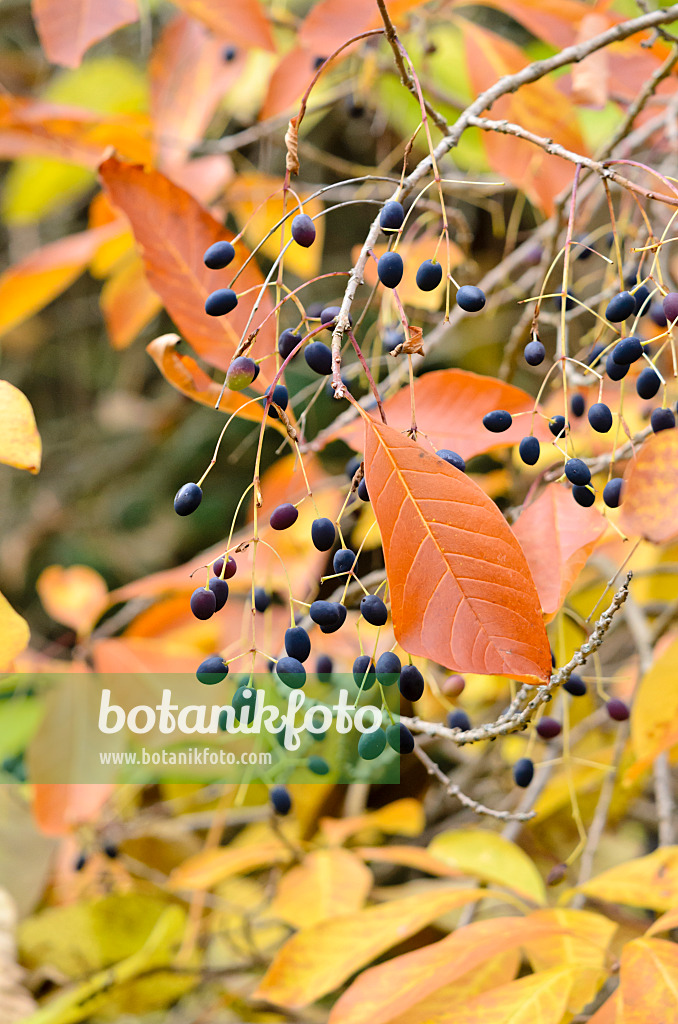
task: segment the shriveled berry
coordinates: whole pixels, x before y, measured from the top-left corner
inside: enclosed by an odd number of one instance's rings
[[[643,346],[640,338],[634,336],[630,336],[622,339],[618,342],[612,352],[614,362],[622,366],[627,366],[642,357],[643,351]]]
[[[333,569],[335,573],[345,573],[351,571],[356,558],[355,552],[347,548],[340,548],[335,554],[333,560]]]
[[[235,560],[232,556],[228,556],[225,572],[223,574],[225,579],[227,580],[233,577],[237,570],[237,565]],[[214,576],[221,577],[224,566],[224,558],[220,557],[215,560],[212,569]]]
[[[399,658],[394,652],[388,651],[382,654],[378,659],[376,665],[376,673],[378,681],[384,686],[388,686],[392,685],[398,681],[402,666]]]
[[[402,258],[398,253],[392,252],[386,252],[379,258],[377,266],[377,273],[382,284],[386,287],[394,289],[399,285],[403,277],[404,267]]]
[[[222,240],[215,243],[208,247],[204,254],[203,259],[204,264],[210,269],[216,270],[223,269],[231,263],[235,255],[235,250],[232,244],[226,240]]]
[[[520,441],[519,448],[519,455],[522,461],[527,465],[533,466],[538,462],[540,455],[540,443],[536,437],[531,435],[525,437]]]
[[[578,674],[573,673],[563,685],[563,689],[571,695],[574,696],[584,696],[587,692],[587,684]]]
[[[225,605],[229,595],[229,589],[228,584],[224,579],[214,576],[209,579],[209,589],[214,593],[216,600],[216,606],[215,611],[220,611]]]
[[[544,345],[539,340],[532,340],[524,347],[524,357],[528,365],[535,366],[540,365],[544,360],[546,352]]]
[[[333,669],[333,662],[330,656],[323,654],[318,657],[316,664],[316,672],[320,681],[326,683],[330,681]]]
[[[565,474],[568,480],[573,484],[583,486],[589,483],[591,479],[591,474],[590,470],[583,460],[577,459],[569,459],[565,465]]]
[[[661,380],[659,375],[653,367],[647,366],[640,373],[636,381],[636,391],[640,398],[647,399],[651,399],[656,395],[661,385]]]
[[[226,288],[222,288],[216,290],[209,295],[205,302],[205,312],[211,316],[220,316],[225,315],[232,311],[238,304],[238,299],[236,294],[232,289]]]
[[[333,625],[338,621],[339,615],[338,606],[336,603],[324,600],[316,600],[310,605],[309,614],[312,620],[318,625],[323,626],[325,625],[329,626]]]
[[[466,467],[465,460],[457,453],[448,449],[441,449],[436,452],[436,455],[462,472],[464,472]]]
[[[609,717],[615,721],[626,721],[630,715],[629,709],[625,702],[616,698],[612,698],[607,703],[606,707]]]
[[[621,496],[623,488],[623,478],[612,478],[605,486],[603,492],[603,501],[608,507],[615,508],[621,504]]]
[[[620,364],[614,361],[614,353],[610,353],[607,357],[605,365],[605,370],[610,380],[615,381],[619,381],[625,377],[630,367],[629,364]]]
[[[343,624],[346,619],[347,613],[346,606],[338,602],[334,603],[337,613],[337,618],[334,622],[320,626],[321,632],[324,634],[330,634],[336,632]]]
[[[226,377],[226,382],[229,389],[233,391],[240,391],[249,386],[256,378],[259,372],[259,368],[256,362],[247,356],[242,356],[233,360],[229,366]]]
[[[282,786],[274,786],[270,792],[270,800],[273,808],[276,813],[282,816],[286,816],[290,811],[292,807],[292,799],[286,787]]]
[[[282,683],[292,689],[298,689],[304,686],[306,679],[306,673],[302,664],[297,658],[287,656],[279,659],[275,667],[276,674]]]
[[[593,429],[600,433],[606,433],[611,429],[613,421],[612,413],[609,407],[605,403],[599,402],[592,405],[588,411],[588,419],[589,423]]]
[[[330,767],[327,761],[323,758],[313,754],[307,761],[307,766],[312,773],[318,775],[325,775],[329,773]]]
[[[595,502],[595,492],[586,486],[573,485],[572,490],[572,495],[577,504],[583,507],[591,507]]]
[[[271,402],[285,410],[287,407],[289,399],[287,388],[283,385],[277,384],[272,392]],[[279,419],[279,415],[272,403],[268,410],[268,415],[272,418]],[[270,394],[272,386],[266,389],[265,398]]]
[[[586,404],[584,396],[580,393],[575,393],[572,397],[570,405],[571,412],[574,417],[579,418],[584,414]]]
[[[509,429],[512,424],[512,416],[507,410],[493,410],[485,415],[482,421],[485,428],[492,432],[497,433],[503,432]]]
[[[652,411],[650,419],[651,427],[654,433],[669,429],[675,428],[676,424],[675,416],[673,412],[670,408],[660,408]]]
[[[306,214],[299,214],[292,219],[291,229],[291,233],[294,240],[301,246],[306,248],[311,246],[315,240],[316,236],[316,230],[312,218]]]
[[[285,650],[288,656],[295,659],[301,663],[307,660],[311,651],[311,644],[309,636],[306,630],[300,626],[295,626],[287,629],[284,640]]]
[[[390,233],[399,230],[403,223],[404,219],[404,210],[402,204],[394,200],[385,203],[380,213],[379,222],[381,229],[386,233]]]
[[[441,264],[432,260],[426,260],[419,266],[416,276],[416,283],[418,288],[423,291],[433,291],[441,282],[443,274],[443,269]]]
[[[256,611],[262,613],[266,611],[271,602],[271,597],[263,587],[255,587],[254,592],[254,604]]]
[[[414,739],[408,728],[402,723],[394,723],[386,728],[386,737],[388,745],[394,750],[402,755],[406,755],[412,752],[414,748]]]
[[[375,626],[381,626],[386,623],[388,616],[387,608],[383,600],[376,595],[368,595],[363,596],[360,605],[360,611],[366,621]]]
[[[612,297],[606,308],[605,315],[608,320],[613,323],[617,323],[621,322],[634,314],[635,308],[635,300],[629,291],[623,291]]]
[[[323,517],[313,521],[311,528],[311,533],[312,541],[316,549],[324,552],[330,550],[334,544],[336,537],[336,531],[334,523],[328,518]]]
[[[355,659],[352,669],[353,677],[356,685],[364,690],[371,688],[374,684],[376,680],[375,666],[369,655],[360,655]]]
[[[295,334],[293,330],[289,329],[285,329],[281,333],[278,339],[278,351],[281,359],[286,360],[297,347],[302,339],[302,334]]]
[[[407,664],[402,668],[399,681],[399,688],[403,697],[411,702],[415,702],[420,699],[424,691],[424,679],[420,671],[416,666]]]
[[[564,437],[566,429],[566,424],[564,416],[560,415],[556,415],[550,418],[548,426],[550,431],[556,438]]]
[[[360,499],[365,502],[369,502],[369,496],[367,488],[366,479],[363,477],[357,489],[357,494]]]
[[[448,728],[453,729],[459,729],[465,731],[471,729],[471,723],[468,714],[462,709],[457,709],[448,713],[446,717],[446,723]]]
[[[534,775],[534,765],[531,759],[525,757],[518,760],[513,767],[513,777],[515,782],[519,787],[524,788],[528,787]]]
[[[478,312],[485,306],[486,298],[485,294],[479,287],[468,285],[464,285],[458,289],[456,297],[457,304],[465,311],[473,313]]]
[[[662,305],[667,322],[675,322],[678,318],[678,292],[670,292],[663,298]]]
[[[291,527],[296,521],[299,515],[298,510],[295,506],[289,503],[283,503],[274,510],[270,517],[270,524],[273,529],[279,531],[285,530]]]
[[[206,685],[213,685],[223,681],[229,671],[229,667],[220,656],[216,655],[206,658],[199,666],[196,673],[198,681]]]
[[[304,357],[307,364],[315,373],[325,376],[332,372],[332,353],[330,348],[322,342],[314,341],[306,346],[304,353]]]
[[[542,739],[549,740],[556,738],[561,733],[562,729],[561,723],[555,719],[544,715],[539,721],[536,728],[537,733]]]
[[[327,330],[331,332],[336,325],[336,320],[340,312],[341,308],[340,306],[327,306],[322,309],[320,315],[321,324],[325,326]],[[351,315],[349,313],[349,326],[353,327],[353,320]]]
[[[358,753],[360,757],[366,760],[372,760],[378,757],[384,751],[386,744],[386,734],[381,727],[375,731],[367,733],[363,733],[360,737],[358,744]]]
[[[199,587],[193,593],[190,600],[190,607],[192,612],[195,617],[201,620],[207,620],[216,612],[216,596],[212,591],[203,587]]]
[[[188,515],[195,511],[200,504],[203,496],[202,490],[196,483],[187,483],[180,488],[174,499],[174,509],[177,514],[183,516]]]

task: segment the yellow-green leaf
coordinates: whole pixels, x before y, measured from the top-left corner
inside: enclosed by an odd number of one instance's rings
[[[41,441],[31,404],[21,391],[3,379],[0,383],[0,462],[22,469],[26,469],[35,474],[40,470],[42,450]]]
[[[481,880],[504,886],[538,904],[546,903],[544,883],[534,863],[517,845],[496,833],[480,829],[470,829],[441,832],[433,839],[428,848],[429,852],[439,860]]]

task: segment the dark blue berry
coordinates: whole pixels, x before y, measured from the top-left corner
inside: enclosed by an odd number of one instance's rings
[[[363,461],[361,456],[355,456],[346,463],[345,472],[349,481],[352,481],[356,473],[360,467]]]
[[[644,316],[649,312],[651,303],[650,292],[646,285],[641,285],[634,291],[635,306],[634,313],[638,316]]]
[[[636,389],[639,396],[644,399],[651,399],[656,395],[661,385],[661,380],[655,369],[650,366],[646,366],[640,373],[636,381]]]
[[[583,460],[579,459],[569,459],[565,465],[565,474],[568,480],[573,484],[583,486],[591,482],[591,474],[590,470]]]
[[[309,636],[306,630],[300,626],[295,626],[287,629],[285,635],[284,642],[286,654],[290,657],[295,659],[301,663],[307,660],[311,651],[311,644]]]
[[[380,213],[379,222],[382,231],[388,233],[399,230],[402,225],[404,218],[404,210],[402,204],[396,201],[392,200],[385,203]]]
[[[436,452],[436,455],[462,472],[464,472],[466,467],[465,460],[460,455],[453,451],[448,449],[441,449]]]
[[[273,390],[271,401],[284,410],[287,408],[289,397],[287,388],[283,385],[277,384]],[[271,418],[278,419],[279,417],[277,410],[271,404],[268,410],[268,414]],[[271,386],[265,391],[265,398],[271,393]]]
[[[208,247],[204,254],[203,259],[205,265],[210,269],[216,270],[223,269],[231,263],[235,255],[235,250],[233,246],[230,242],[223,240],[215,243]]]
[[[539,340],[533,340],[526,345],[524,351],[524,357],[527,363],[532,366],[540,365],[543,361],[546,353],[544,345]]]
[[[395,324],[385,329],[382,341],[382,345],[384,353],[389,353],[399,345],[405,341],[405,337],[401,324]]]
[[[399,688],[403,697],[411,702],[415,702],[420,699],[424,691],[424,679],[420,671],[416,666],[407,664],[402,668],[399,681]]]
[[[183,516],[188,515],[195,511],[200,504],[203,496],[202,490],[196,483],[187,483],[180,488],[174,499],[174,509],[177,514]]]
[[[462,709],[457,709],[448,713],[446,717],[446,723],[448,728],[453,729],[457,728],[464,731],[471,729],[471,723],[468,714]]]
[[[564,436],[566,428],[565,418],[561,415],[554,415],[549,421],[549,430],[555,437],[559,438]]]
[[[406,755],[412,752],[414,748],[414,739],[408,728],[402,723],[392,723],[386,730],[386,737],[388,745],[394,750],[402,755]]]
[[[357,489],[358,496],[361,500],[365,502],[369,502],[369,496],[365,477],[363,477]]]
[[[236,294],[232,289],[226,288],[222,288],[216,290],[209,295],[205,302],[205,312],[211,316],[221,316],[229,313],[238,305],[238,299]]]
[[[533,466],[538,462],[540,454],[540,443],[536,437],[531,435],[525,437],[520,441],[519,448],[519,455],[522,461],[527,465]]]
[[[222,57],[225,62],[230,62],[234,60],[237,55],[237,48],[232,45],[227,45],[222,51]]]
[[[280,335],[278,339],[278,352],[283,360],[287,359],[302,340],[302,334],[295,334],[293,330],[289,329],[285,329]]]
[[[386,252],[378,259],[377,272],[380,280],[383,285],[391,289],[395,289],[399,284],[403,276],[404,268],[402,258],[398,253],[392,252]]]
[[[480,311],[485,306],[486,300],[485,293],[479,288],[475,286],[465,285],[458,289],[456,297],[457,303],[464,311],[474,313]]]
[[[316,239],[316,230],[312,218],[306,214],[299,214],[292,219],[291,232],[294,241],[302,247],[310,247]]]
[[[563,689],[571,695],[574,696],[584,696],[587,692],[587,686],[584,680],[577,674],[573,673],[563,685]]]
[[[572,415],[576,418],[580,418],[584,413],[586,404],[584,397],[581,393],[575,393],[572,397],[570,407]]]
[[[566,293],[565,310],[569,311],[576,307],[576,303],[574,294],[569,288]],[[557,295],[554,299],[554,304],[556,311],[560,312],[562,309],[562,295]]]
[[[311,528],[311,533],[312,541],[316,549],[323,552],[330,550],[335,543],[336,535],[336,531],[334,523],[328,518],[320,518],[313,521]]]
[[[207,620],[216,612],[216,596],[211,590],[204,587],[199,587],[192,594],[190,600],[190,607],[192,612],[195,617],[201,620]]]
[[[627,366],[642,357],[643,351],[643,346],[640,338],[634,336],[630,336],[620,340],[612,351],[614,362],[622,366]]]
[[[330,634],[336,632],[343,624],[347,615],[347,610],[345,605],[337,602],[335,605],[337,612],[337,617],[336,621],[331,623],[319,626],[323,634]]]
[[[651,320],[658,326],[663,328],[667,326],[667,318],[661,302],[657,301],[653,301],[650,306],[649,313]]]
[[[363,596],[360,605],[360,611],[366,621],[375,626],[381,626],[385,624],[388,617],[388,613],[386,605],[378,595],[368,595]]]
[[[612,413],[609,407],[605,403],[599,402],[592,405],[588,411],[588,420],[592,428],[600,433],[606,433],[611,429],[613,420]]]
[[[418,288],[423,291],[432,291],[439,285],[442,279],[443,269],[441,264],[432,260],[426,260],[419,266],[416,276],[416,283]]]
[[[356,686],[360,687],[364,690],[371,688],[374,684],[376,680],[375,667],[373,662],[368,655],[360,655],[355,659],[352,669],[353,676]]]
[[[392,685],[398,681],[402,666],[399,658],[394,652],[388,651],[382,654],[378,659],[376,665],[376,673],[378,681],[383,685],[388,686]]]
[[[209,588],[214,593],[216,600],[216,606],[215,611],[220,611],[225,605],[229,595],[229,589],[228,584],[224,579],[214,576],[209,579]]]
[[[214,655],[204,660],[199,666],[196,673],[198,681],[206,685],[212,685],[221,682],[228,675],[229,668],[220,656]]]
[[[621,495],[623,487],[623,482],[622,478],[613,478],[606,483],[603,492],[603,501],[608,507],[617,508],[621,503]]]
[[[513,767],[513,775],[516,785],[522,788],[526,788],[530,783],[534,775],[534,765],[531,759],[525,757],[518,760]]]
[[[592,367],[598,363],[600,358],[606,347],[601,342],[592,347],[590,351],[586,355],[583,360],[588,366]]]
[[[331,332],[336,324],[336,319],[341,310],[341,306],[327,306],[322,309],[320,315],[321,324],[325,326],[327,330]],[[353,320],[351,315],[349,313],[349,326],[353,327]]]
[[[605,313],[606,318],[613,323],[617,323],[621,322],[634,314],[636,302],[634,297],[629,291],[622,291],[613,297],[608,304]]]
[[[617,363],[614,358],[614,353],[610,353],[607,357],[605,367],[606,372],[610,380],[615,381],[619,381],[625,377],[630,367],[628,364],[624,365]]]
[[[87,855],[83,852],[81,852],[74,863],[73,867],[76,872],[81,872],[86,865],[88,860]]]
[[[254,592],[254,604],[256,611],[262,613],[266,611],[271,602],[271,597],[263,587],[255,587]]]
[[[587,507],[591,507],[595,502],[595,493],[588,487],[584,486],[574,485],[572,488],[572,494],[574,499],[580,506]]]
[[[287,789],[283,786],[275,786],[270,792],[270,800],[274,810],[278,815],[285,816],[290,812],[292,805],[291,797]]]
[[[275,669],[277,675],[281,682],[292,689],[298,689],[304,686],[306,679],[306,672],[301,662],[294,657],[287,657],[279,658],[276,664]]]
[[[512,416],[507,410],[493,410],[485,415],[482,421],[485,428],[492,432],[497,433],[503,432],[509,429],[512,424]]]
[[[650,420],[652,429],[654,433],[669,429],[675,428],[676,422],[674,412],[669,408],[660,408],[652,411]]]
[[[360,737],[358,745],[358,753],[360,757],[366,760],[372,760],[379,756],[385,748],[386,744],[386,733],[380,728],[375,731],[367,733],[363,733]]]
[[[351,571],[355,561],[356,555],[351,549],[345,548],[341,548],[334,554],[333,565],[333,569],[335,573],[345,573]]]
[[[312,603],[309,610],[309,614],[311,618],[317,625],[324,626],[332,626],[338,621],[340,613],[338,612],[339,604],[324,600],[317,600]]]
[[[291,527],[296,521],[299,515],[298,510],[295,506],[289,503],[283,503],[274,510],[270,517],[270,524],[273,529],[279,531],[285,530]]]
[[[332,353],[330,348],[322,342],[315,341],[306,346],[304,353],[304,357],[308,366],[316,373],[324,376],[329,375],[332,371]]]
[[[323,654],[318,657],[316,664],[316,672],[320,681],[326,683],[330,681],[333,669],[333,662],[330,656]]]

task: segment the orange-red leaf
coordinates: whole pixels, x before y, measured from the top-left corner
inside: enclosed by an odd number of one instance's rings
[[[78,66],[89,47],[124,25],[132,23],[139,18],[137,0],[60,0],[32,0],[33,15],[42,46],[50,62],[73,68]]]
[[[619,992],[619,1016],[623,1024],[678,1024],[678,944],[664,940],[653,938],[638,938],[627,943],[622,950]]]
[[[26,469],[35,474],[40,470],[42,446],[31,404],[24,393],[7,381],[0,380],[0,462],[21,469]]]
[[[523,390],[491,377],[456,368],[429,372],[416,379],[414,385],[414,397],[417,425],[424,438],[431,442],[435,449],[450,448],[466,459],[479,454],[516,444],[531,430],[531,417],[521,415],[506,432],[493,433],[482,425],[483,415],[495,409],[503,409],[513,414],[531,412],[535,400]],[[409,428],[411,421],[410,387],[404,387],[384,403],[386,417],[389,424],[403,430]],[[359,451],[362,441],[362,426],[359,421],[336,434]],[[553,440],[541,417],[534,418],[535,435],[541,440]]]
[[[427,657],[455,671],[507,675],[517,679],[548,678],[551,670],[551,655],[535,586],[520,545],[496,506],[470,478],[394,430],[365,417],[365,463],[367,486],[381,532],[388,580],[395,637],[403,648],[411,654]]]
[[[651,436],[646,440],[635,459],[630,462],[624,477],[624,491],[620,526],[626,533],[639,535],[655,543],[662,543],[672,539],[678,535],[678,519],[675,514],[678,503],[678,430],[666,430]]]
[[[578,28],[582,20],[590,11],[589,6],[579,0],[482,0],[483,5],[497,8],[509,15],[529,29],[531,33],[558,48],[569,46],[575,42]]]
[[[237,242],[235,259],[229,268],[226,277],[205,267],[202,255],[213,242],[233,237],[198,201],[159,172],[124,163],[112,156],[101,165],[100,174],[111,200],[129,219],[144,262],[147,278],[182,334],[202,358],[222,371],[228,367],[246,324],[253,301],[252,295],[244,296],[238,305],[228,316],[209,317],[204,310],[205,300],[212,291],[227,284],[249,254],[245,246]],[[251,261],[238,279],[237,290],[242,291],[260,286],[263,277]],[[270,323],[260,333],[251,350],[255,358],[271,350],[274,329]],[[265,294],[260,307],[257,323],[271,310],[270,299]],[[266,367],[264,363],[260,377],[265,382]]]
[[[555,615],[606,528],[606,521],[595,507],[585,508],[575,503],[569,490],[555,482],[546,487],[537,500],[523,510],[512,528],[521,545],[537,588],[542,609],[548,620]]]
[[[202,22],[217,35],[248,49],[256,47],[273,51],[275,47],[267,17],[259,0],[176,0],[176,4],[190,16]]]
[[[60,784],[45,783],[33,785],[33,815],[37,824],[43,833],[50,835],[65,835],[79,824],[95,820],[114,788],[113,784]]]

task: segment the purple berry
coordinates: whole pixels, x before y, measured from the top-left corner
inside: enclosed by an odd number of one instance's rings
[[[193,593],[190,600],[190,607],[192,612],[195,617],[201,620],[207,620],[215,613],[217,602],[216,596],[212,590],[202,587],[198,587]]]
[[[270,520],[270,524],[273,529],[279,531],[285,530],[291,527],[296,521],[299,515],[298,510],[295,506],[289,503],[283,503],[277,507],[271,515]]]
[[[233,360],[229,366],[226,378],[227,385],[231,391],[239,391],[249,386],[256,378],[259,372],[259,367],[252,359],[246,356],[242,356]]]
[[[628,706],[622,700],[615,698],[611,698],[607,703],[606,707],[609,717],[615,721],[621,722],[625,721],[629,718],[630,712]]]
[[[301,246],[307,248],[311,246],[315,240],[316,236],[316,230],[311,217],[306,214],[299,214],[292,220],[291,231],[293,239]]]

